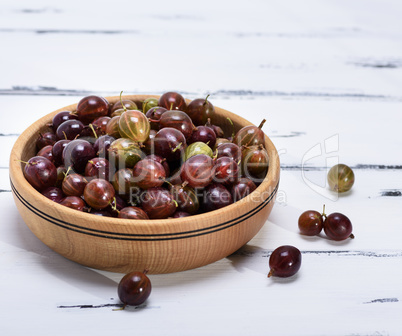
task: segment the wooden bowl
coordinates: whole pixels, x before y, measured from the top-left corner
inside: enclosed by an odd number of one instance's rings
[[[75,111],[77,103],[53,112],[38,120],[20,135],[13,148],[10,159],[10,177],[13,196],[18,209],[27,226],[42,242],[61,255],[80,264],[97,269],[125,273],[134,270],[142,271],[147,268],[150,273],[167,273],[187,270],[209,264],[230,255],[254,237],[265,223],[273,207],[279,181],[280,165],[278,154],[270,139],[266,136],[265,143],[270,158],[268,174],[256,190],[248,196],[230,206],[203,214],[175,219],[151,220],[131,220],[97,216],[71,209],[56,203],[43,196],[26,181],[23,174],[23,163],[19,160],[26,161],[35,154],[35,145],[38,133],[46,131],[54,115],[63,110]],[[216,107],[216,123],[222,126],[226,134],[231,134],[231,127],[225,118],[229,117],[234,123],[236,130],[251,123],[244,119],[223,109]],[[140,105],[144,99],[159,96],[141,95],[124,96],[123,98],[133,100]],[[117,102],[119,96],[105,98],[111,103]]]

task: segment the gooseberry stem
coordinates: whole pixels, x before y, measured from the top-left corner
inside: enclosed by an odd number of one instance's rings
[[[121,91],[120,94],[120,102],[122,106],[122,107],[126,113],[127,109],[123,103],[122,99],[122,95],[123,91]]]
[[[267,276],[268,278],[272,276],[273,274],[273,273],[272,269],[271,269],[268,274]]]
[[[180,150],[181,145],[182,147],[182,142],[180,142],[172,151],[172,153],[176,152],[179,148]]]
[[[62,180],[65,180],[69,173],[69,172],[72,168],[72,166],[69,166],[66,171],[67,172],[63,172],[64,176],[64,179]]]
[[[323,208],[322,217],[323,217],[327,218],[327,216],[325,212],[325,204],[323,204]]]
[[[235,129],[234,125],[232,121],[228,116],[227,119],[230,123],[232,127],[232,140],[235,136]]]
[[[266,119],[263,119],[259,126],[258,127],[260,130],[262,128],[266,121]]]
[[[125,309],[127,305],[128,304],[123,304],[123,306],[119,308],[113,309],[113,311],[120,311]]]
[[[112,201],[110,205],[113,211],[116,211],[117,213],[121,212],[117,209],[117,202],[116,197],[113,197]]]
[[[89,126],[91,129],[93,133],[95,138],[98,139],[98,137],[94,128],[92,124],[89,124]]]
[[[210,95],[209,93],[206,97],[203,105],[206,105],[208,101],[208,99]]]
[[[163,179],[165,183],[166,183],[170,186],[173,187],[173,184],[169,181],[164,178],[160,178]]]

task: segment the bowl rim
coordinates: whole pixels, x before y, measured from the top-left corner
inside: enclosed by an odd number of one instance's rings
[[[258,212],[275,199],[279,183],[280,164],[278,152],[269,137],[265,133],[265,143],[269,156],[269,167],[267,175],[258,187],[251,194],[236,202],[220,209],[204,213],[181,218],[136,220],[111,217],[101,217],[102,224],[112,225],[117,231],[106,231],[96,227],[97,217],[92,214],[78,211],[59,204],[47,198],[28,183],[23,174],[23,163],[19,161],[27,141],[41,129],[45,128],[54,115],[61,111],[74,111],[79,102],[66,106],[47,114],[30,125],[17,139],[12,149],[10,157],[10,182],[13,193],[23,204],[38,215],[50,221],[57,221],[56,225],[64,226],[68,229],[102,237],[127,240],[151,240],[160,239],[164,240],[190,237],[209,233],[220,230],[239,223]],[[64,212],[68,218],[75,219],[74,223],[69,223],[49,215],[25,199],[23,193],[27,193],[44,207],[54,207],[57,212]],[[215,106],[216,113],[224,115],[239,123],[246,125],[253,125],[252,123],[240,116],[224,109]],[[130,99],[136,101],[142,101],[148,98],[159,98],[159,95],[124,95],[121,99]],[[251,201],[258,193],[262,193],[268,191],[269,195],[259,203]],[[250,210],[233,219],[233,214],[238,214],[238,211],[233,211],[241,205]],[[223,219],[223,223],[210,226],[204,223],[214,223],[212,218],[218,215],[219,211],[219,217]],[[105,99],[110,103],[120,100],[120,96],[106,96]],[[14,186],[17,179],[21,189]],[[138,229],[141,234],[132,233]],[[80,219],[80,224],[76,223],[76,219]],[[186,98],[187,102],[192,101]],[[145,234],[142,232],[150,232]]]

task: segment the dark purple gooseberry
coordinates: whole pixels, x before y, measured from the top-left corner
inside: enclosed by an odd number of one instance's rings
[[[149,278],[142,272],[133,271],[127,274],[123,277],[119,283],[118,288],[118,294],[119,298],[124,305],[123,310],[127,305],[136,306],[140,305],[146,301],[150,295],[152,287]]]
[[[235,202],[247,196],[254,191],[257,187],[255,183],[250,179],[248,178],[242,177],[236,182],[231,186],[231,194],[234,202]]]
[[[215,168],[214,182],[221,183],[226,185],[230,185],[234,183],[238,180],[240,173],[238,164],[232,158],[228,157],[220,157],[215,161],[214,170]]]
[[[301,252],[295,247],[289,245],[285,245],[279,247],[272,252],[269,259],[269,265],[270,269],[268,277],[272,276],[283,277],[288,277],[292,276],[297,273],[300,268],[302,259]]]
[[[91,122],[97,118],[103,116],[107,116],[109,112],[109,105],[106,99],[102,97],[91,95],[93,96],[88,96],[81,99],[78,104],[76,113],[78,117],[82,122],[87,124]]]
[[[67,196],[61,200],[60,204],[73,209],[80,211],[84,211],[85,207],[86,209],[85,203],[80,197],[74,196]]]
[[[184,152],[186,145],[186,140],[182,132],[174,128],[166,127],[157,132],[155,136],[154,141],[155,154],[159,155],[165,158],[169,161],[173,161],[180,160],[180,158],[184,156]]]
[[[77,120],[78,118],[78,116],[70,111],[61,111],[54,116],[52,120],[52,127],[54,132],[56,132],[57,128],[64,122],[68,120]]]
[[[112,177],[114,173],[110,166],[109,162],[107,159],[100,157],[94,157],[94,158],[88,161],[85,168],[85,176],[86,176],[88,180],[90,180],[94,178],[100,178],[108,180]]]
[[[54,164],[48,159],[41,156],[36,156],[29,159],[24,168],[24,175],[28,182],[37,190],[41,191],[49,187],[55,186],[57,179],[57,170]]]
[[[177,210],[187,212],[185,213],[194,214],[198,212],[199,206],[199,202],[198,197],[194,189],[186,185],[170,185],[170,191],[178,205]]]
[[[71,141],[64,149],[63,154],[63,162],[66,167],[72,167],[73,170],[78,173],[83,173],[85,169],[86,165],[88,161],[96,156],[93,146],[88,141],[80,139]]]
[[[148,215],[150,219],[162,219],[167,218],[173,215],[177,208],[177,205],[173,198],[172,194],[168,190],[161,187],[154,187],[156,188],[151,188],[144,191],[141,196],[141,205],[143,209]]]
[[[135,183],[133,174],[133,170],[128,168],[124,168],[117,170],[117,171],[114,175],[112,181],[113,186],[116,192],[120,195],[129,195],[130,192],[132,188],[136,188],[137,187]]]
[[[205,193],[202,202],[202,209],[207,212],[219,209],[224,207],[233,203],[233,199],[230,192],[224,185],[216,183],[210,183],[205,189]]]
[[[242,156],[242,152],[240,147],[233,143],[222,143],[217,149],[217,158],[224,157],[224,156],[231,157],[235,162],[239,162],[240,161]]]
[[[46,146],[50,145],[54,145],[54,144],[57,140],[57,139],[56,135],[52,132],[47,132],[43,133],[39,133],[39,136],[36,142],[37,149],[39,150]]]
[[[184,112],[177,110],[172,111],[168,111],[164,112],[159,120],[159,125],[160,129],[167,127],[175,128],[181,132],[185,137],[187,141],[190,137],[195,129],[195,127],[190,117]]]
[[[181,177],[182,181],[187,181],[188,185],[194,188],[205,187],[212,182],[214,174],[214,163],[211,157],[207,155],[203,154],[198,154],[193,156],[186,160],[182,166],[181,171]]]
[[[60,188],[56,187],[48,187],[42,191],[42,195],[43,195],[49,199],[57,203],[60,203],[61,201],[65,196]]]
[[[338,241],[344,240],[348,238],[354,238],[354,235],[352,233],[352,226],[351,222],[348,217],[340,213],[333,213],[325,217],[323,225],[324,231],[328,238],[333,240]]]
[[[46,158],[53,162],[54,162],[53,157],[52,150],[53,146],[52,145],[48,145],[40,149],[36,155],[39,156],[45,157]]]
[[[150,120],[151,129],[158,130],[159,130],[159,122],[155,122],[155,121],[159,121],[162,115],[167,111],[168,111],[166,108],[158,106],[154,107],[153,107],[146,112],[146,118],[147,116]]]
[[[111,136],[106,134],[99,137],[95,142],[93,146],[94,148],[94,150],[97,156],[101,157],[108,158],[108,150],[110,147],[111,143],[112,143],[116,140],[115,138]]]
[[[81,197],[88,182],[82,175],[73,173],[74,174],[70,174],[65,177],[63,182],[62,183],[62,189],[64,194],[68,196],[76,196]]]
[[[144,143],[143,141],[143,148],[142,146],[143,151],[147,154],[150,154],[155,152],[154,143],[154,139],[157,133],[158,132],[152,129],[151,128],[148,138]]]
[[[212,128],[205,126],[198,126],[193,132],[190,138],[188,143],[190,144],[196,142],[202,142],[207,144],[213,149],[215,145],[216,141],[216,135]]]
[[[111,119],[111,118],[107,116],[103,116],[96,119],[92,122],[92,124],[94,127],[99,129],[102,135],[105,135],[106,133],[106,127],[108,123]]]
[[[224,133],[221,127],[213,124],[211,124],[211,121],[209,117],[205,125],[205,126],[211,128],[214,132],[216,136],[216,138],[224,138]]]
[[[195,125],[197,126],[201,125],[205,125],[208,120],[208,118],[213,119],[215,114],[215,110],[213,105],[208,101],[208,96],[205,98],[201,98],[195,99],[189,103],[186,112],[192,120]]]
[[[109,206],[104,209],[104,211],[106,211],[110,213],[113,217],[117,217],[120,210],[128,206],[127,202],[122,198],[119,195],[115,194],[115,196]]]
[[[176,92],[167,92],[160,96],[158,103],[158,106],[163,107],[169,110],[176,110],[185,111],[186,113],[187,106],[186,102],[182,95]]]
[[[72,140],[76,138],[76,137],[80,135],[84,128],[84,124],[79,120],[68,120],[59,125],[59,126],[56,131],[56,135],[58,140],[63,139]]]
[[[242,152],[242,157],[241,162],[242,170],[243,174],[247,177],[251,177],[258,178],[261,174],[266,175],[267,169],[268,171],[269,159],[268,154],[266,150],[262,145],[257,145],[259,146],[254,145],[249,147],[243,147]]]
[[[172,174],[172,175],[167,178],[167,181],[172,184],[175,185],[181,185],[183,182],[181,178],[181,166],[172,171],[174,172]]]
[[[144,159],[150,159],[155,161],[159,163],[163,166],[165,170],[166,176],[167,178],[170,174],[170,169],[169,164],[168,164],[166,159],[158,155],[154,154],[149,154],[151,155],[147,155]]]
[[[59,140],[53,145],[52,150],[52,154],[53,160],[56,166],[59,166],[63,164],[63,153],[64,149],[71,140]]]
[[[172,218],[181,218],[190,216],[192,215],[188,213],[183,211],[177,211],[173,214]]]
[[[119,211],[118,216],[119,218],[132,219],[149,219],[149,218],[145,211],[138,207],[129,206],[124,208]]]
[[[166,172],[164,167],[158,162],[152,159],[143,159],[136,164],[133,169],[133,175],[134,181],[137,186],[142,189],[147,189],[155,187],[160,187],[164,183],[166,176]]]
[[[103,179],[93,179],[87,184],[84,190],[84,198],[87,204],[94,209],[101,210],[109,206],[113,200],[115,195],[115,191],[112,184],[107,181]]]
[[[314,236],[319,234],[322,230],[324,221],[323,216],[320,212],[312,210],[308,210],[308,211],[303,212],[300,216],[298,220],[298,226],[301,234],[309,236]]]
[[[253,125],[249,125],[242,128],[238,131],[234,137],[233,142],[234,143],[238,145],[239,147],[243,146],[264,145],[265,143],[265,137],[264,133],[261,129],[266,121],[265,119],[260,123],[261,124],[257,127]]]
[[[97,126],[92,124],[87,124],[89,125],[85,125],[79,135],[79,138],[85,139],[93,143],[95,142],[97,138],[105,134],[100,127]]]

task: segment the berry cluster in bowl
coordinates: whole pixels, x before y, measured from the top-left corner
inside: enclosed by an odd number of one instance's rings
[[[245,126],[236,132],[230,119],[226,119],[227,125],[215,124],[215,109],[207,97],[187,101],[178,92],[166,92],[158,98],[148,98],[138,103],[121,96],[120,100],[113,104],[102,97],[91,95],[80,100],[75,111],[61,111],[54,116],[48,130],[38,135],[36,142],[37,153],[24,164],[24,176],[31,185],[46,197],[64,206],[102,216],[136,219],[159,219],[184,217],[219,209],[240,200],[253,192],[266,176],[270,160],[265,145],[265,136],[261,128],[265,120],[257,127],[253,125]],[[230,136],[222,130],[227,129],[230,124],[232,129]]]

